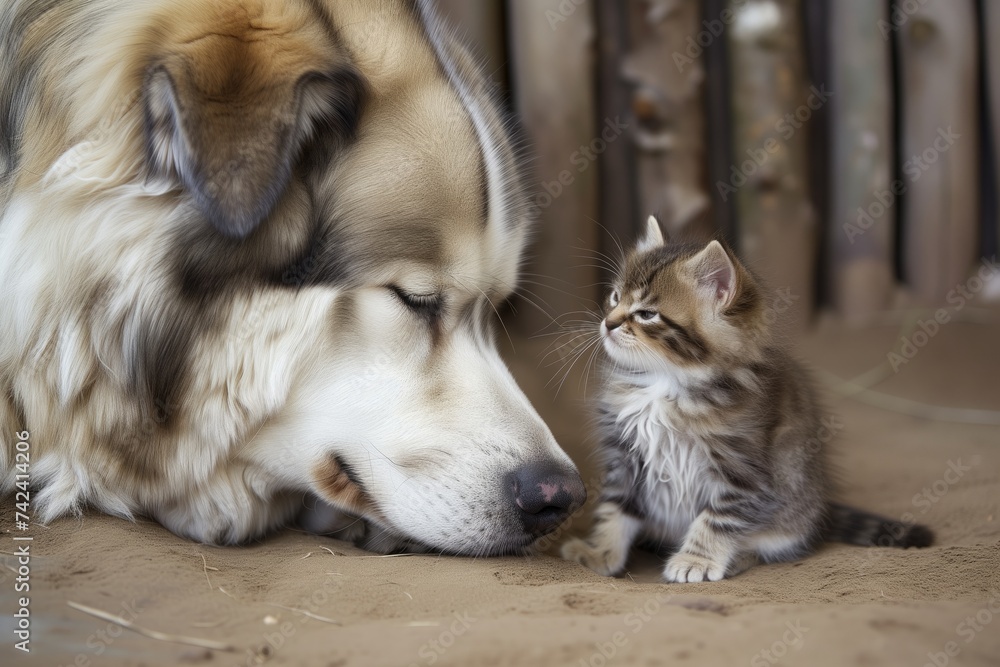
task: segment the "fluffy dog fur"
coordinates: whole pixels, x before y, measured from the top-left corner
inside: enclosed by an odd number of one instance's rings
[[[488,324],[494,305],[512,293],[526,236],[527,203],[508,126],[467,52],[439,28],[425,2],[410,0],[8,0],[0,12],[0,482],[12,489],[15,433],[29,430],[36,509],[44,522],[89,506],[124,517],[150,515],[178,534],[213,544],[243,542],[289,521],[311,494],[376,526],[384,549],[406,538],[447,552],[494,553],[518,549],[532,540],[512,505],[506,475],[527,464],[548,465],[575,477],[575,470],[499,360]]]

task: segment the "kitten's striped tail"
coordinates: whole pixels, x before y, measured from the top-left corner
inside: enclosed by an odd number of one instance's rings
[[[923,525],[898,521],[836,503],[829,504],[827,525],[823,536],[825,541],[838,542],[862,546],[893,547],[905,548],[930,546],[934,540],[933,532]]]

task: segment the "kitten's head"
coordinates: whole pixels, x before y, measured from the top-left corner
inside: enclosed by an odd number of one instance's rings
[[[620,268],[604,304],[604,318],[600,327],[603,345],[611,360],[620,367],[640,371],[684,370],[723,365],[754,354],[767,340],[768,328],[759,288],[753,277],[730,251],[717,241],[704,244],[676,244],[665,241],[656,218],[650,216],[645,234]]]

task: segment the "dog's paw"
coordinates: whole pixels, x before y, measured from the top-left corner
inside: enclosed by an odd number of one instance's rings
[[[363,535],[354,541],[355,546],[374,553],[385,555],[400,554],[428,553],[432,551],[427,547],[393,531],[381,527],[371,522],[365,522],[365,531]]]
[[[703,557],[683,552],[674,555],[667,562],[664,572],[665,580],[672,583],[694,583],[708,581],[718,581],[724,578],[727,569],[725,564],[715,562]]]
[[[564,544],[561,549],[561,554],[564,559],[577,562],[604,576],[613,576],[621,572],[625,564],[625,558],[614,548],[599,549],[582,539],[572,539]]]

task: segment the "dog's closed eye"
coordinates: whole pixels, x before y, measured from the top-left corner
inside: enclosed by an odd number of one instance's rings
[[[436,317],[440,315],[443,300],[439,293],[417,294],[410,293],[397,286],[390,286],[390,290],[411,310],[419,314],[431,317]]]

